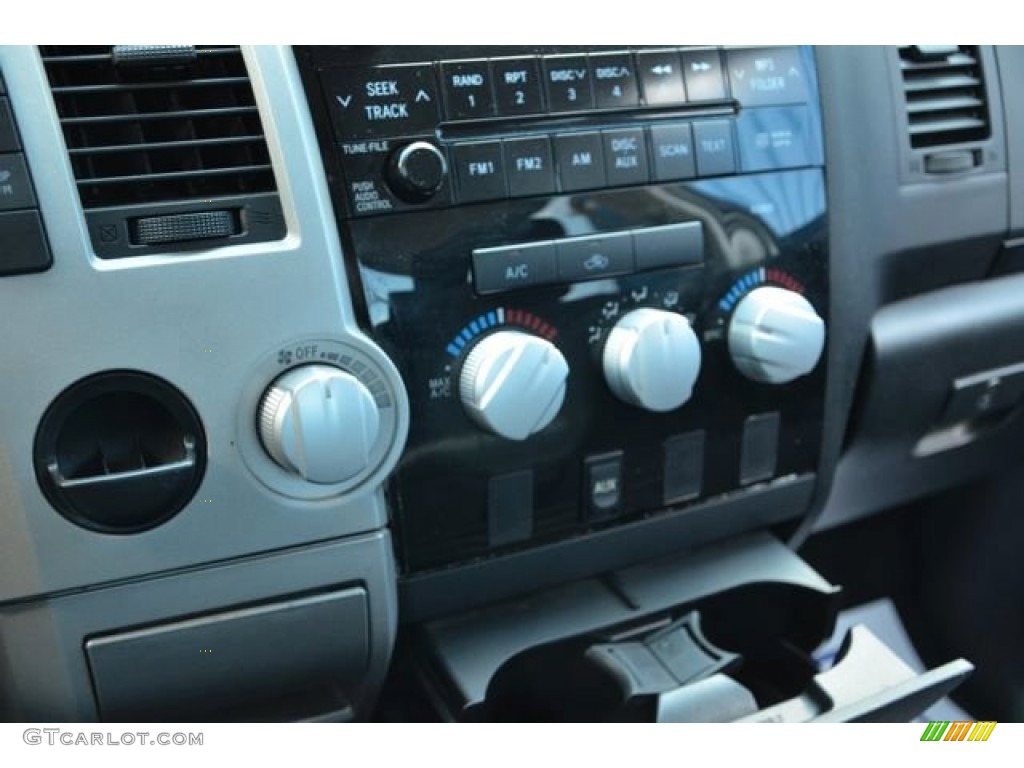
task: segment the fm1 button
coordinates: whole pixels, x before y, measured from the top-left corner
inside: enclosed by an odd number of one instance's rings
[[[512,290],[555,282],[557,276],[555,246],[552,241],[474,250],[472,256],[475,288],[479,294],[485,294]]]
[[[504,170],[502,144],[498,141],[489,141],[456,145],[454,152],[454,162],[459,188],[459,197],[462,202],[471,202],[500,199],[506,197],[506,182]]]
[[[589,520],[600,520],[615,516],[620,512],[622,497],[622,471],[623,455],[621,451],[587,457],[584,463],[584,484]]]

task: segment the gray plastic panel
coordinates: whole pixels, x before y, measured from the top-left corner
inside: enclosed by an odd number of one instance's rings
[[[816,48],[825,133],[828,184],[832,297],[828,348],[829,382],[826,397],[826,426],[820,483],[811,513],[792,540],[797,544],[809,534],[827,501],[833,506],[828,515],[852,502],[845,494],[859,494],[864,486],[851,484],[832,493],[829,481],[840,451],[859,371],[867,345],[870,320],[878,309],[900,291],[893,281],[903,272],[922,280],[934,279],[939,284],[979,279],[985,276],[1008,225],[1007,174],[1002,170],[904,184],[903,164],[908,144],[903,120],[904,98],[893,70],[895,53],[893,46],[828,46]],[[988,88],[993,101],[999,99],[999,83],[990,48],[983,51]],[[994,120],[994,128],[1002,137],[1001,126]],[[871,486],[885,487],[876,481]]]
[[[346,657],[319,665],[325,679],[350,664],[365,669],[365,675],[345,674],[345,695],[352,709],[344,716],[367,717],[386,672],[397,625],[391,540],[386,531],[344,541],[298,549],[277,555],[249,558],[235,563],[46,600],[0,606],[0,720],[55,721],[91,721],[99,719],[84,646],[89,638],[164,624],[321,591],[365,592],[367,610],[359,624],[369,639],[369,648],[337,644],[336,653],[346,652]],[[244,623],[221,625],[222,650],[257,647],[266,639],[263,630]],[[279,614],[278,640],[291,634],[316,636],[325,630],[318,619],[320,612]],[[152,700],[133,706],[123,700],[113,717],[146,714],[165,706],[160,686],[154,684]],[[214,674],[208,691],[197,677],[193,679],[193,695],[224,695],[221,678]],[[106,700],[111,694],[111,684],[104,669],[100,695]],[[149,665],[127,667],[128,674],[144,674]],[[253,691],[260,681],[251,679],[246,683],[259,699],[266,691]],[[266,716],[275,719],[291,715],[270,708]],[[306,641],[295,640],[291,648],[300,651]],[[300,711],[297,717],[314,717],[321,713]],[[205,663],[195,647],[196,665]],[[166,691],[173,700],[174,689]]]
[[[399,455],[409,420],[403,385],[391,362],[356,326],[323,168],[291,50],[285,47],[244,47],[279,186],[289,236],[278,242],[106,261],[94,258],[43,68],[34,46],[0,46],[0,64],[20,128],[54,256],[53,268],[42,274],[0,278],[0,310],[7,330],[0,338],[0,378],[4,383],[0,415],[0,603],[380,529],[388,518],[379,484]],[[202,418],[209,442],[209,470],[194,500],[173,520],[151,531],[127,537],[96,534],[74,526],[50,508],[36,485],[32,465],[32,442],[41,415],[56,395],[74,381],[103,369],[143,370],[167,379],[189,397]],[[304,500],[269,489],[241,459],[238,428],[255,431],[255,419],[239,419],[240,393],[269,383],[260,362],[280,348],[309,339],[336,339],[372,357],[383,371],[400,412],[395,442],[379,468],[358,490],[324,499]]]
[[[1016,275],[933,292],[885,307],[872,321],[873,350],[872,377],[864,390],[864,404],[854,424],[849,445],[840,464],[830,514],[822,525],[832,525],[941,488],[946,488],[1017,460],[1024,427],[1019,412],[974,433],[958,434],[963,444],[933,455],[914,458],[918,441],[941,423],[955,380],[1024,362],[1024,275]]]
[[[1024,235],[1024,93],[1019,86],[1019,79],[1024,71],[1024,46],[996,46],[996,54],[1000,72],[1004,81],[1009,87],[1004,88],[1003,93],[1006,127],[1008,164],[1010,169],[1010,224],[1011,234],[1016,236]]]
[[[316,596],[282,601],[90,639],[85,645],[101,717],[109,721],[173,720],[204,721],[288,694],[307,694],[313,690],[338,687],[344,690],[357,686],[368,662],[368,638],[366,592],[360,587]]]

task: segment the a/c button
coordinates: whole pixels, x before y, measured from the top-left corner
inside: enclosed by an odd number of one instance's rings
[[[475,287],[478,293],[485,294],[511,290],[555,282],[557,277],[555,247],[553,242],[546,241],[535,243],[473,250],[472,256]]]

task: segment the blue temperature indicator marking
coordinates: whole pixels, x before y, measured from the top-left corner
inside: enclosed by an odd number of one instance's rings
[[[473,335],[480,333],[480,327],[477,321],[475,320],[470,322],[469,327]]]
[[[449,344],[446,349],[448,353],[454,357],[459,357],[459,348],[453,344]]]
[[[487,312],[487,316],[490,326],[494,326],[498,325],[498,321],[497,312],[492,311],[488,313]]]
[[[463,328],[459,334],[462,339],[467,342],[472,339],[472,334],[468,328]]]

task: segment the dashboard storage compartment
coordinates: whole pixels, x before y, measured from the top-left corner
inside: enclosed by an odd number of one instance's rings
[[[827,516],[829,525],[964,482],[998,469],[1017,455],[1021,435],[1020,406],[1024,400],[1024,306],[1019,299],[1024,291],[1024,276],[1019,274],[940,290],[891,304],[875,314],[871,327],[872,351],[838,471]]]
[[[368,666],[369,640],[366,591],[361,588],[350,588],[87,639],[85,646],[101,718],[107,721],[186,721],[325,718],[348,719],[349,703],[344,692],[358,682]]]
[[[839,604],[839,591],[772,536],[760,534],[709,548],[687,559],[666,559],[557,588],[524,599],[427,623],[411,631],[400,654],[419,687],[416,693],[440,719],[474,721],[617,721],[710,722],[903,721],[912,719],[959,684],[974,668],[962,658],[919,676],[863,626],[851,630],[833,667],[823,671],[813,658],[813,650],[832,632]],[[391,708],[409,700],[409,692],[391,691]]]

